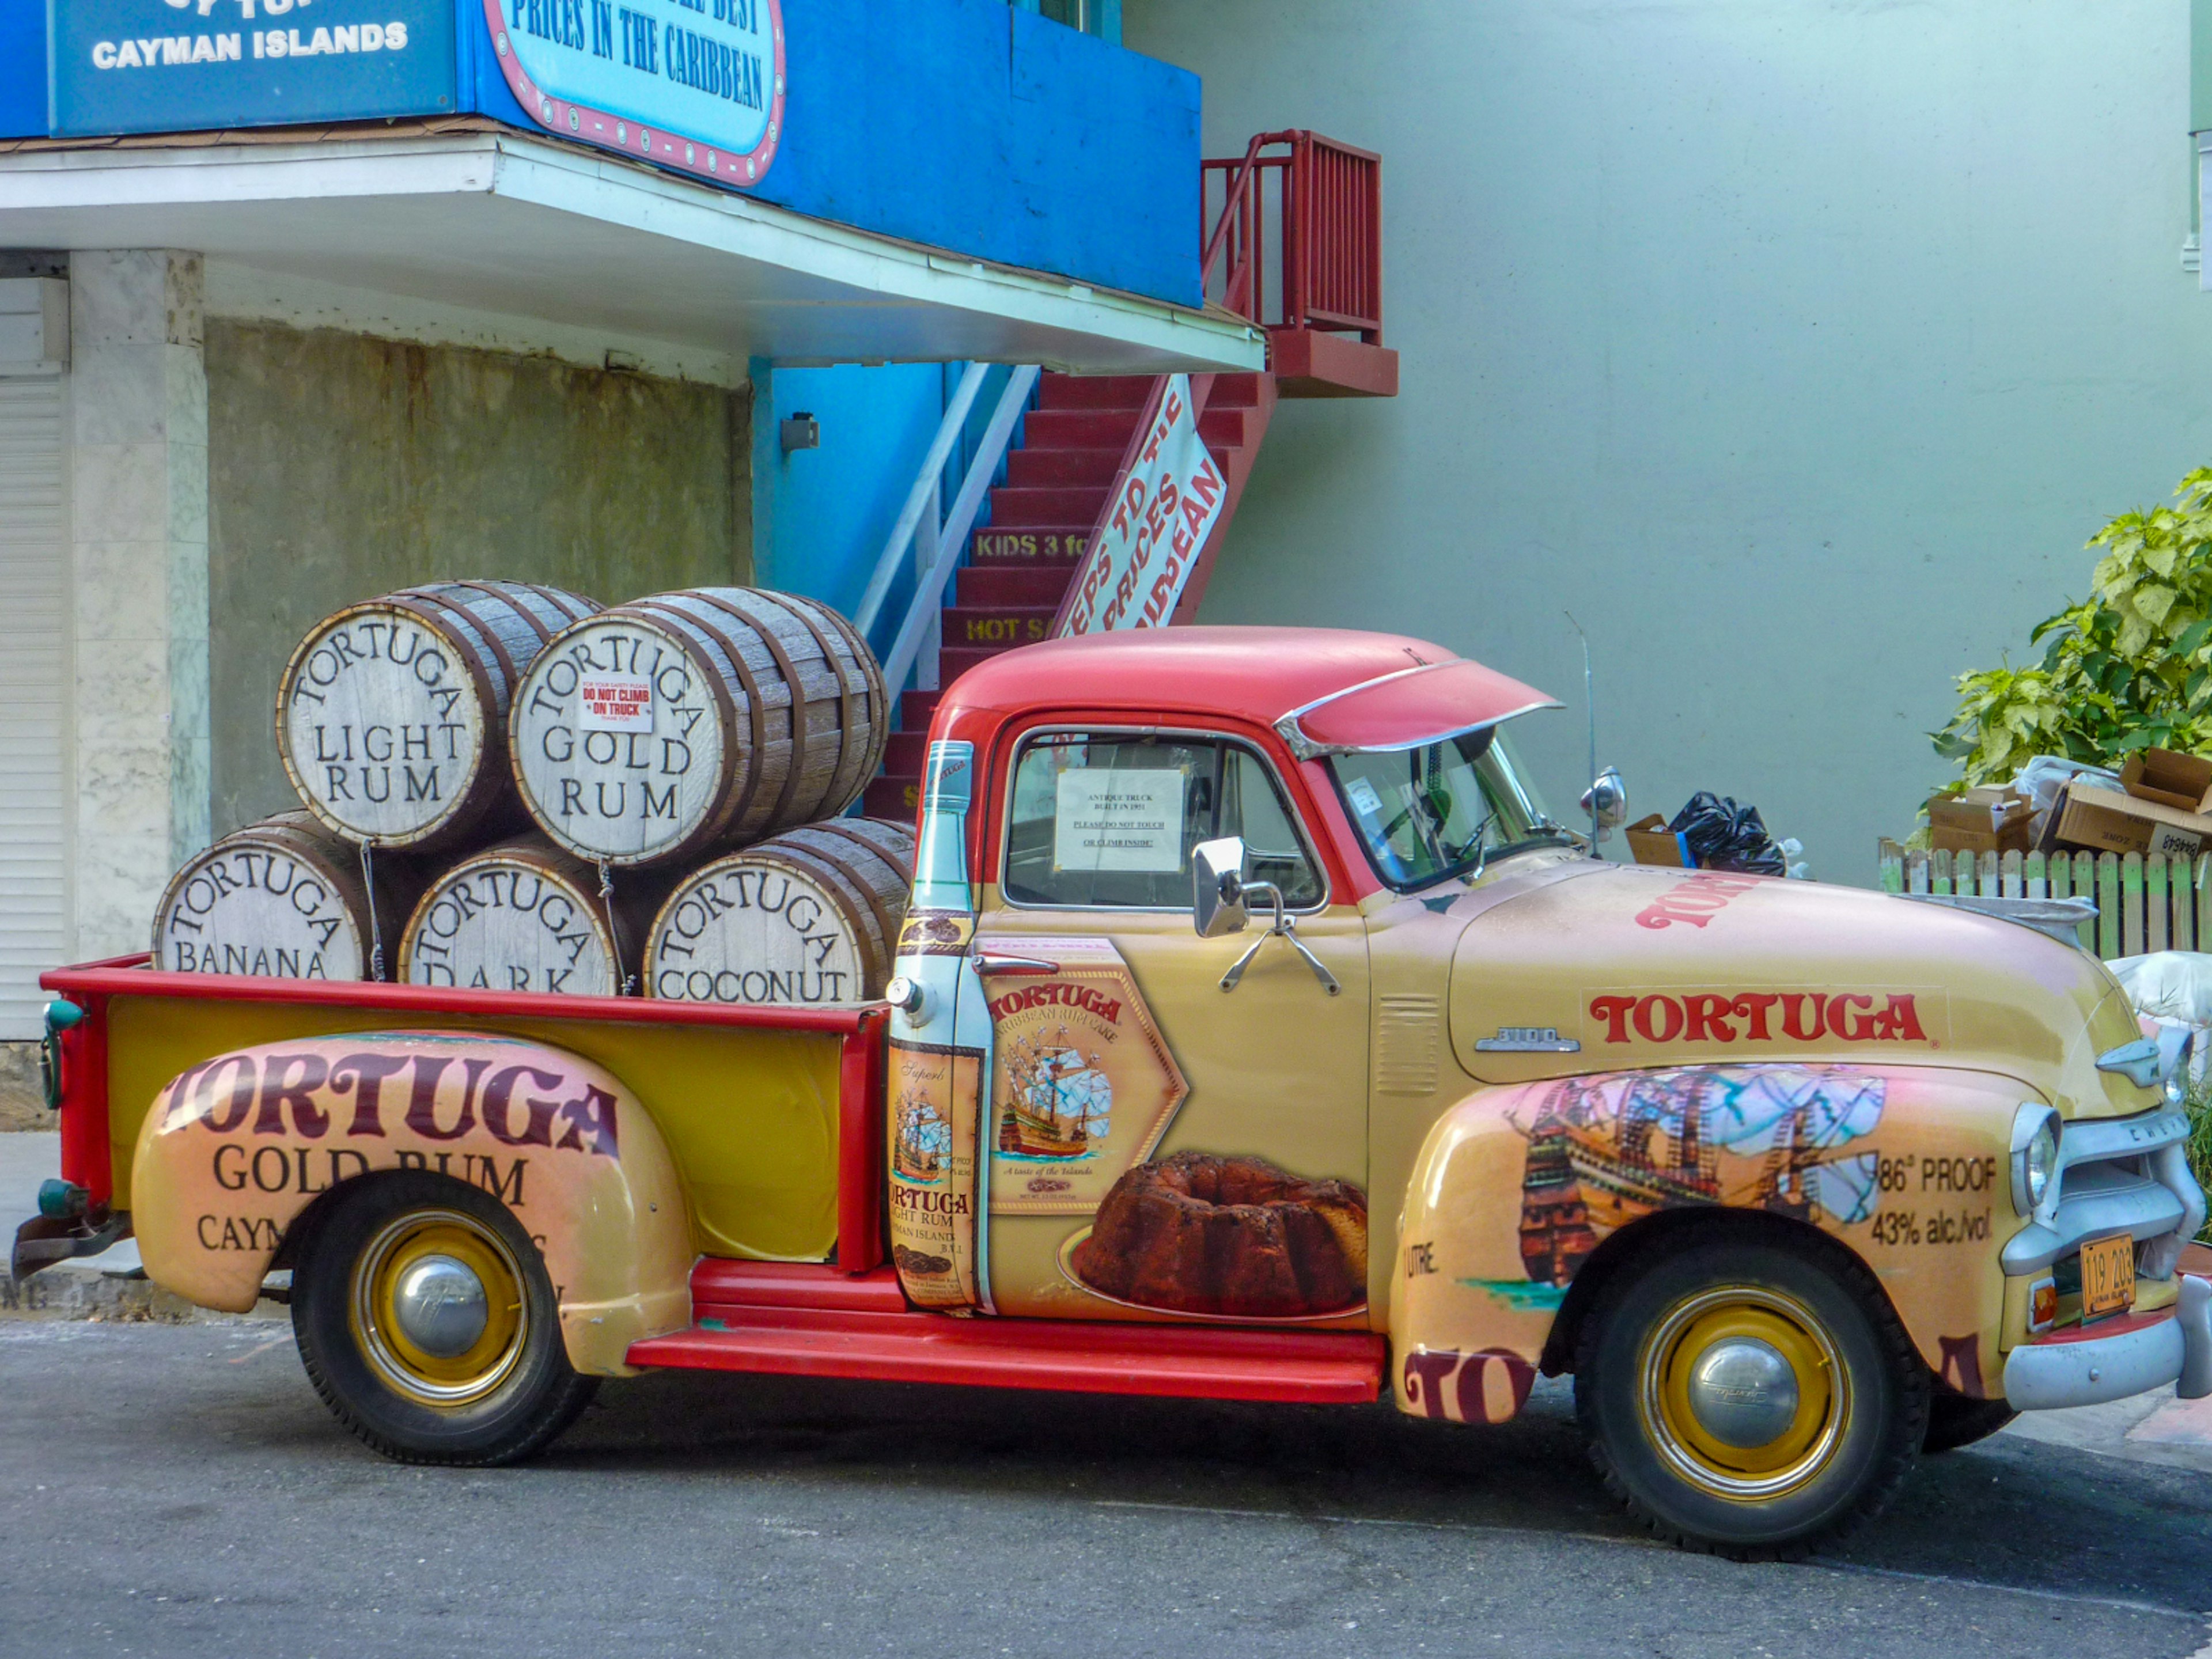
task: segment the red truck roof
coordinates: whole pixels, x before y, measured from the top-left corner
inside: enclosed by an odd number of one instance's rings
[[[1388,747],[1418,742],[1557,703],[1546,695],[1425,641],[1391,634],[1309,628],[1194,626],[1131,630],[1043,642],[994,656],[965,672],[947,692],[943,714],[982,709],[1003,714],[1055,707],[1193,711],[1237,717],[1262,726],[1360,686],[1356,707],[1314,708],[1303,723],[1317,743]]]

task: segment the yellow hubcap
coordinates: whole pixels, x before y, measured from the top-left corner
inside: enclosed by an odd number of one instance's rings
[[[1800,1488],[1817,1478],[1832,1459],[1851,1418],[1850,1379],[1827,1329],[1814,1311],[1792,1296],[1765,1287],[1732,1286],[1705,1291],[1680,1301],[1655,1325],[1639,1351],[1638,1404],[1643,1431],[1671,1472],[1711,1495],[1735,1500],[1766,1500]]]
[[[520,1268],[504,1241],[477,1218],[453,1211],[424,1210],[395,1218],[374,1237],[355,1261],[350,1288],[349,1318],[356,1343],[381,1381],[402,1395],[429,1406],[454,1407],[481,1399],[500,1387],[520,1361],[528,1334],[529,1316]]]

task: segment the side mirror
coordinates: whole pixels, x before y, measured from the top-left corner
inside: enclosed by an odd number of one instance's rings
[[[1582,809],[1591,815],[1600,830],[1618,828],[1627,820],[1628,799],[1625,781],[1618,769],[1609,766],[1600,774],[1579,801]]]
[[[1214,938],[1240,933],[1248,927],[1249,917],[1245,897],[1247,853],[1241,837],[1229,836],[1199,843],[1193,850],[1194,902],[1194,927],[1200,938]]]

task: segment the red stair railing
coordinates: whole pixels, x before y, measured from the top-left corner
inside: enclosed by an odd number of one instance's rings
[[[1241,158],[1203,161],[1201,200],[1202,270],[1207,297],[1261,327],[1355,333],[1364,344],[1382,344],[1381,157],[1302,129],[1258,135]],[[1277,305],[1268,306],[1267,276],[1273,265]],[[1218,211],[1212,180],[1221,179]],[[1271,229],[1274,259],[1267,259]]]

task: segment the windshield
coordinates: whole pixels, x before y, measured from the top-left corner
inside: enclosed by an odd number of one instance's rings
[[[1331,757],[1328,763],[1371,863],[1385,883],[1401,891],[1476,870],[1485,860],[1534,845],[1570,844],[1577,838],[1550,818],[1503,735],[1493,726],[1410,750],[1354,751]]]

